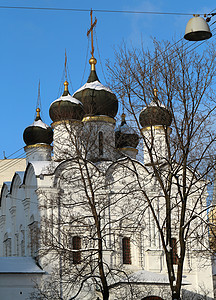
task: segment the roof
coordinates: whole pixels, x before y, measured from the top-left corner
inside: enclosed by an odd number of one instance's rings
[[[59,98],[53,101],[50,106],[54,103],[60,101],[68,101],[75,104],[80,105],[82,105],[82,101],[81,103],[80,101],[69,94],[67,96],[63,96],[63,95]]]
[[[113,93],[110,89],[102,84],[97,80],[93,82],[88,82],[85,84],[79,89],[74,93],[74,95],[79,92],[85,89],[89,89],[102,90],[109,91],[107,92]]]
[[[40,268],[36,263],[34,259],[30,257],[0,257],[0,274],[3,274],[7,273],[11,274],[15,273],[42,274],[46,272]]]
[[[46,124],[40,119],[38,120],[36,120],[30,125],[27,127],[36,127],[34,126],[39,127],[40,127],[44,129],[47,129],[49,126]]]
[[[171,284],[169,282],[168,275],[166,274],[157,273],[144,270],[140,270],[131,274],[126,278],[126,277],[121,280],[115,281],[117,282],[113,285],[126,284],[128,283],[133,284],[158,284],[167,285]],[[182,285],[189,285],[191,284],[187,281],[183,280]]]

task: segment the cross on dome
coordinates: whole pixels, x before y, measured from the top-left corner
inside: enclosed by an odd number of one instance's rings
[[[91,32],[91,55],[92,55],[89,61],[89,62],[91,66],[91,70],[95,71],[95,66],[97,62],[97,61],[94,57],[94,51],[93,36],[93,30],[95,27],[97,23],[97,19],[95,18],[94,24],[93,21],[92,15],[93,13],[92,8],[90,14],[91,18],[91,26],[89,30],[87,31],[87,35],[88,37]]]

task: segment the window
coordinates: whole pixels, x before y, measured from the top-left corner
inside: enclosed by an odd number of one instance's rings
[[[131,260],[130,245],[130,238],[126,237],[125,236],[122,240],[122,244],[123,260],[123,264],[131,264]]]
[[[4,242],[3,240],[4,248],[4,254],[7,258],[7,256],[11,256],[11,238],[9,238],[7,232],[4,236]]]
[[[103,154],[103,132],[99,132],[99,155],[102,156]]]
[[[20,228],[21,235],[20,248],[20,252],[21,256],[25,256],[25,230],[22,229],[22,224]]]
[[[171,238],[172,255],[173,257],[173,264],[178,264],[178,260],[177,249],[177,242],[176,238]]]
[[[16,233],[15,236],[15,242],[16,256],[19,256],[19,233]]]
[[[72,239],[72,249],[75,250],[80,250],[81,248],[81,238],[78,236],[74,236]],[[72,252],[72,258],[73,264],[80,264],[81,262],[81,252],[79,251],[76,251]]]
[[[29,229],[30,237],[30,252],[31,256],[35,257],[39,246],[38,239],[39,238],[38,233],[38,222],[36,221],[34,221],[34,217],[32,216],[30,219]]]

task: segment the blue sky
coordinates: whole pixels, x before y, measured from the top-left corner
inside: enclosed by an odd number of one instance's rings
[[[90,51],[87,55],[88,41],[86,34],[90,24],[89,12],[25,10],[0,8],[0,97],[1,101],[0,136],[0,158],[3,158],[3,150],[8,156],[25,145],[22,138],[24,129],[33,122],[36,107],[39,78],[41,83],[42,118],[45,123],[50,124],[49,112],[49,106],[62,92],[61,82],[64,68],[64,57],[65,49],[67,50],[68,64],[71,82],[69,87],[71,93],[75,91],[86,82],[89,72],[89,65],[85,60],[90,58]],[[96,31],[97,41],[95,45],[95,56],[99,62],[96,66],[98,75],[102,83],[105,83],[106,70],[105,65],[106,58],[112,61],[114,47],[119,45],[123,40],[129,45],[139,46],[142,38],[146,47],[151,47],[151,38],[155,37],[160,40],[179,40],[184,34],[185,26],[191,16],[142,14],[112,13],[94,12],[98,20]],[[84,0],[77,1],[69,0],[12,0],[8,1],[0,0],[0,6],[21,6],[44,7],[94,9],[144,11],[190,13],[192,18],[192,13],[208,13],[216,8],[215,0],[204,1],[198,0],[185,1],[155,0],[148,1],[134,0],[103,1],[94,0],[90,1]],[[97,50],[98,43],[99,54]]]

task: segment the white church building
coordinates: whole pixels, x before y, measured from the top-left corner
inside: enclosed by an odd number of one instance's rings
[[[90,60],[91,70],[87,83],[71,96],[68,87],[69,82],[65,81],[63,95],[50,105],[51,128],[42,122],[39,109],[34,123],[26,128],[23,135],[26,155],[26,170],[15,172],[12,181],[3,183],[0,199],[0,299],[93,299],[103,299],[104,290],[109,289],[109,299],[171,299],[165,254],[160,233],[153,217],[153,213],[157,214],[157,219],[163,224],[166,217],[164,199],[158,180],[152,170],[152,158],[148,155],[147,145],[143,143],[144,164],[136,159],[140,136],[127,124],[123,113],[121,125],[117,126],[115,118],[118,111],[118,100],[112,91],[100,83],[95,70],[96,59],[92,56]],[[202,246],[188,239],[183,271],[182,292],[182,299],[214,299],[211,260],[208,254],[204,255]],[[154,150],[153,159],[163,165],[164,179],[167,173],[165,132],[171,134],[172,118],[168,110],[159,101],[155,91],[155,97],[148,107],[143,108],[139,119],[143,134],[149,142],[154,135]],[[179,220],[178,205],[173,211],[172,245],[166,245],[171,254],[175,273],[177,269],[179,250],[178,236],[174,232]],[[200,197],[199,205],[196,209],[202,211],[206,204],[207,191],[202,192],[201,198],[199,192],[202,188],[202,182],[198,182],[194,187],[191,203]],[[173,202],[178,200],[178,191],[174,184],[172,188]],[[197,233],[205,230],[201,225],[192,229],[191,237]],[[208,236],[204,242],[208,248]],[[147,198],[151,200],[151,210]]]

